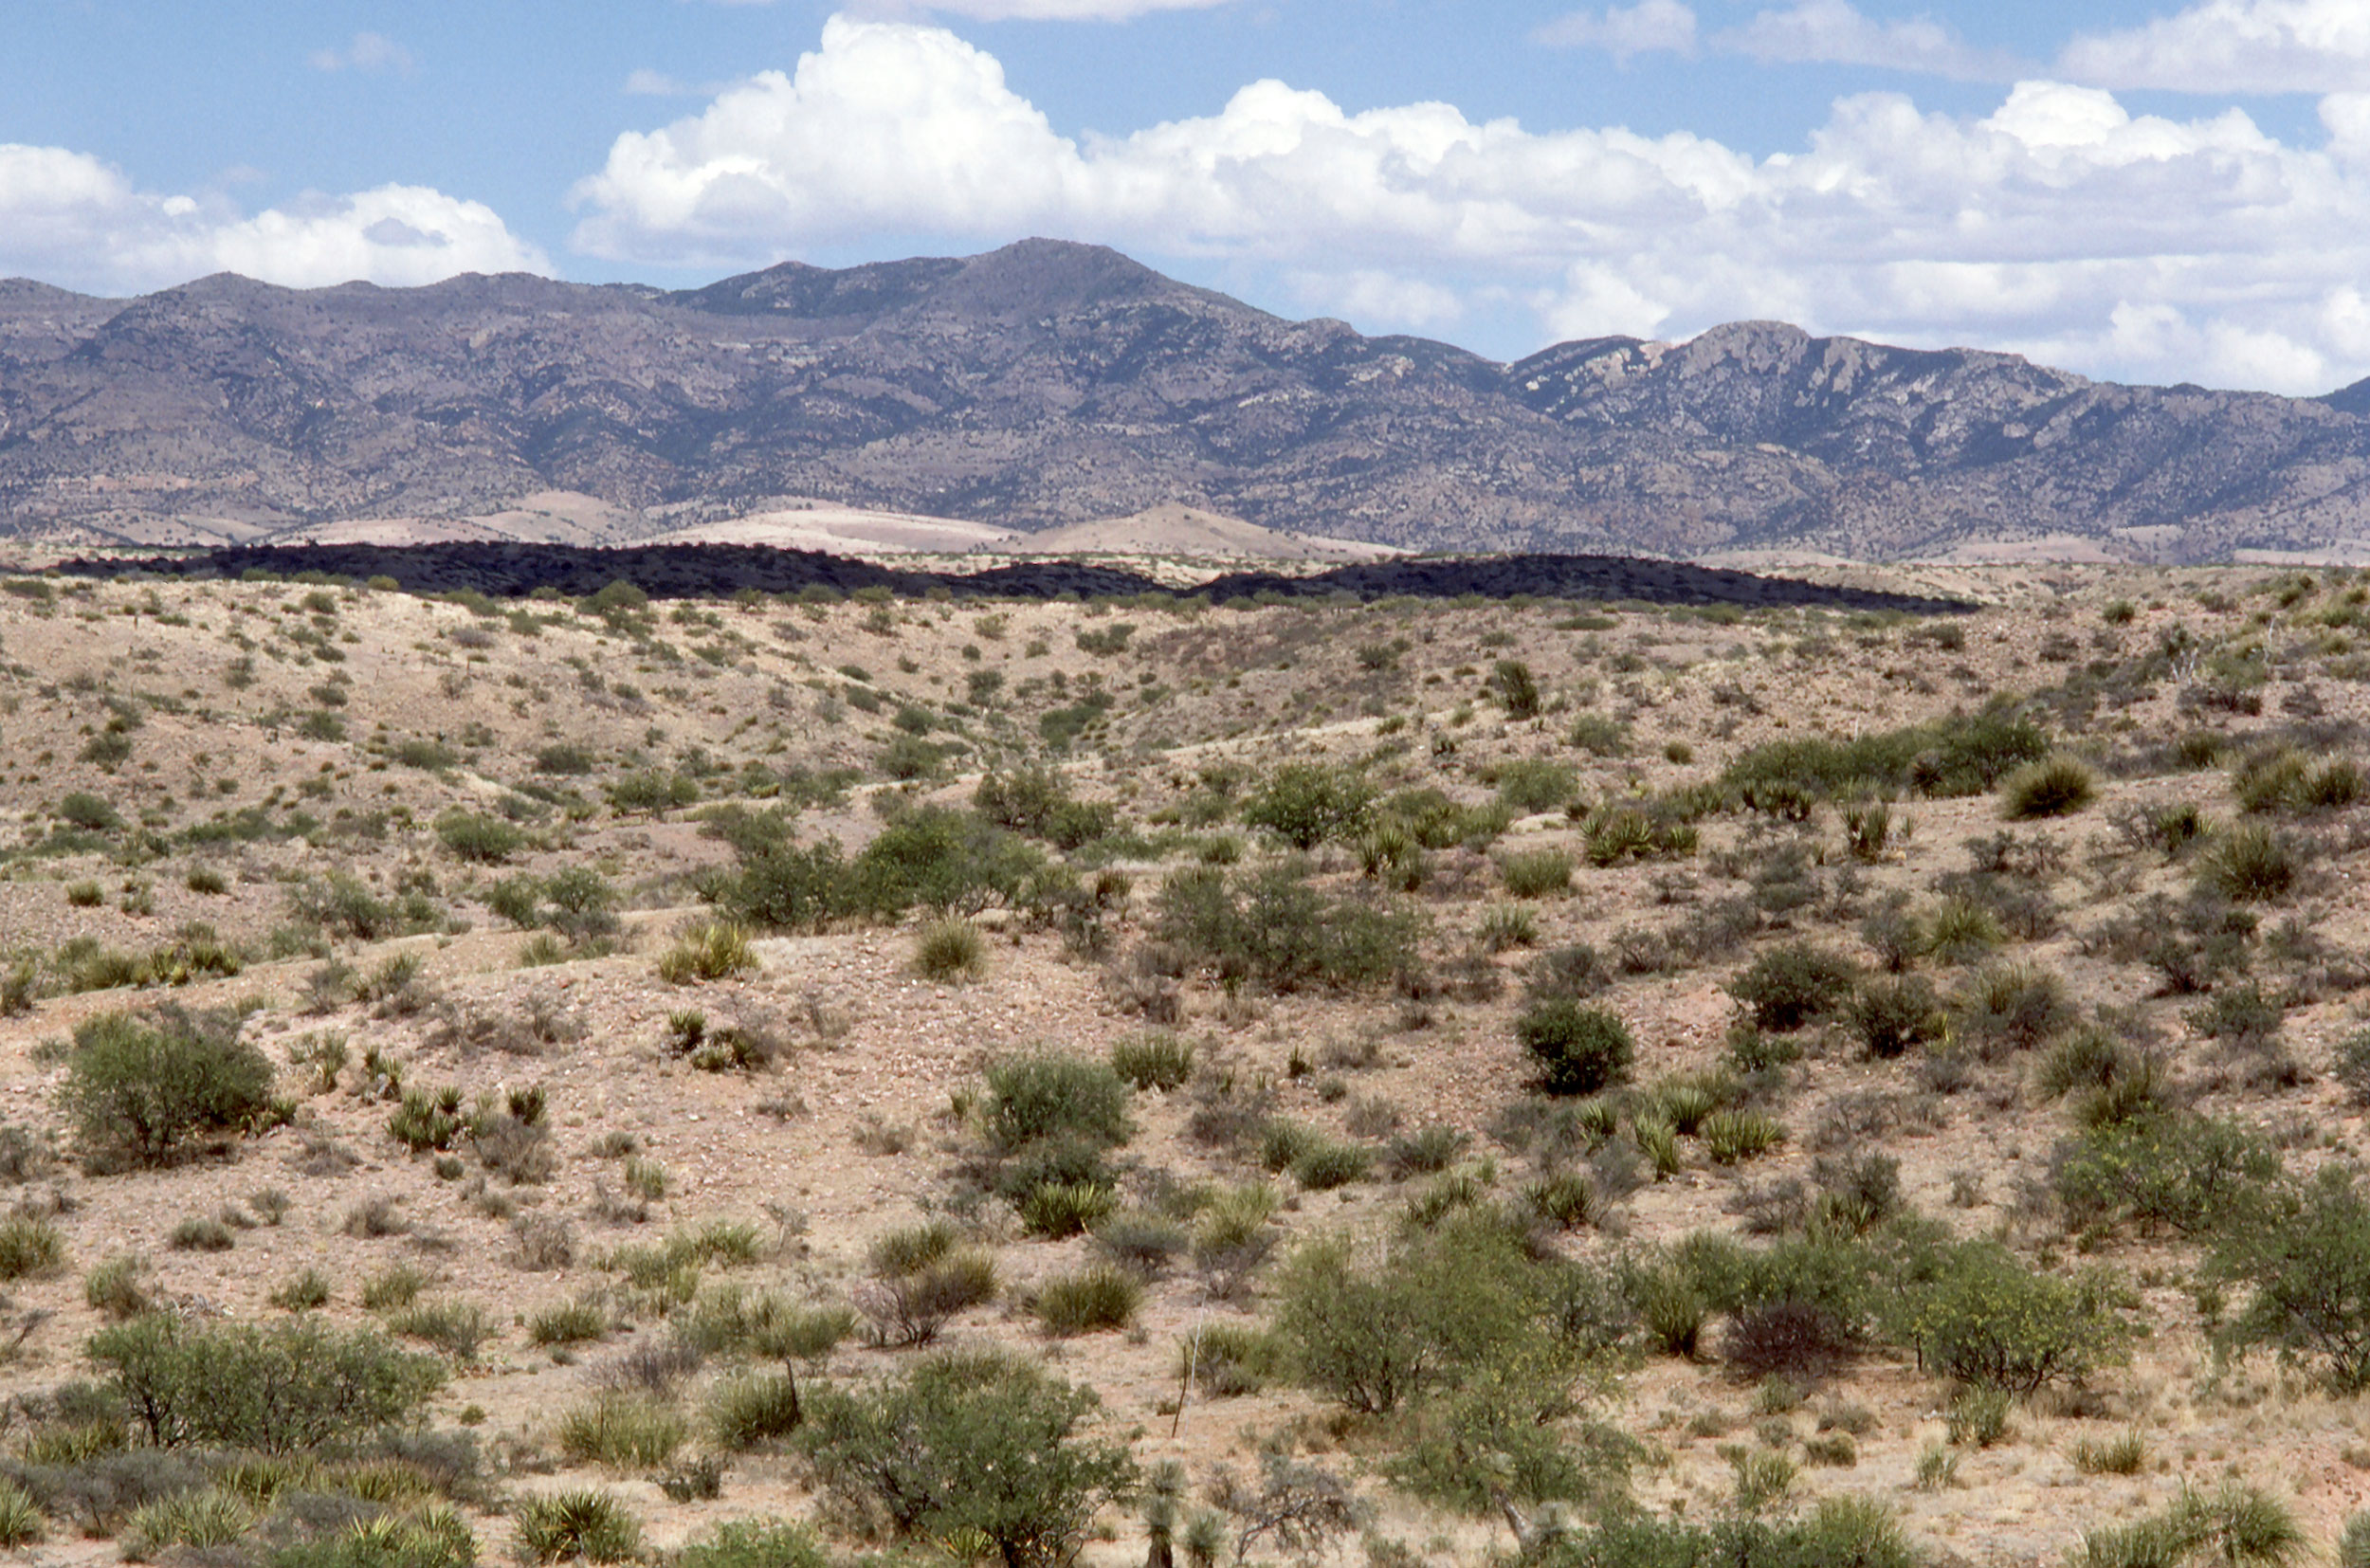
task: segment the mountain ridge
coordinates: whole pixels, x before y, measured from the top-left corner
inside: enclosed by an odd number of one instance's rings
[[[1676,556],[1778,548],[1883,560],[2066,536],[2132,560],[2213,561],[2243,549],[2325,553],[2370,538],[2370,380],[2313,399],[2093,381],[1992,350],[1899,348],[1764,321],[1731,322],[1674,344],[1614,336],[1555,345],[1507,365],[1431,338],[1363,336],[1339,320],[1288,320],[1096,246],[1033,239],[971,258],[921,258],[830,270],[791,262],[687,291],[474,274],[420,288],[286,289],[225,273],[124,301],[0,281],[0,531],[137,543],[268,540],[337,520],[480,517],[537,491],[577,490],[642,518],[618,542],[796,496],[1034,530],[1180,503],[1279,527],[1416,549],[1604,551]]]

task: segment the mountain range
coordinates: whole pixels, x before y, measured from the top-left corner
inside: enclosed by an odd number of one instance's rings
[[[2318,399],[2094,382],[1998,352],[1901,349],[1759,321],[1721,326],[1679,344],[1615,337],[1561,344],[1509,365],[1422,337],[1363,336],[1337,320],[1288,321],[1097,247],[1039,239],[968,259],[922,259],[830,270],[791,263],[686,292],[474,275],[422,288],[284,289],[225,274],[130,301],[93,299],[22,280],[0,283],[0,533],[143,544],[271,541],[357,518],[425,525],[490,516],[551,491],[589,498],[608,520],[577,542],[625,542],[805,499],[1033,530],[1181,502],[1276,528],[1423,549],[1637,553],[1676,556],[1790,551],[1887,560],[2022,550],[2196,563],[2252,550],[2332,555],[2370,549],[2370,381]]]

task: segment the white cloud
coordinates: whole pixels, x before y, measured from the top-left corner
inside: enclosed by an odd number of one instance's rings
[[[1869,65],[1978,81],[1999,80],[2014,76],[2020,67],[2014,57],[1972,46],[1949,27],[1927,16],[1903,21],[1880,21],[1863,14],[1846,0],[1803,0],[1784,9],[1764,9],[1741,25],[1716,34],[1710,42],[1719,49],[1746,55],[1762,62],[1820,63]]]
[[[1617,128],[1531,132],[1510,120],[1476,122],[1440,102],[1348,113],[1322,95],[1267,81],[1243,88],[1217,113],[1110,137],[1066,137],[1008,84],[996,59],[937,27],[834,18],[793,73],[769,73],[723,91],[699,115],[618,138],[603,170],[577,185],[579,247],[611,259],[725,266],[921,236],[973,249],[1038,232],[1108,243],[1155,259],[1202,256],[1374,329],[1425,329],[1475,318],[1483,299],[1525,302],[1542,338],[1620,331],[1681,335],[1736,317],[1771,317],[1910,343],[2024,346],[2096,375],[2238,382],[2314,392],[2370,373],[2358,326],[2370,262],[2370,100],[2333,100],[2325,146],[2284,144],[2235,109],[2191,120],[2133,114],[2103,88],[2027,81],[1982,117],[1926,113],[1897,93],[1844,98],[1800,150],[1761,159],[1686,133],[1648,138]]]
[[[416,64],[414,56],[399,43],[376,32],[356,32],[346,47],[317,49],[308,58],[314,69],[331,73],[351,69],[367,74],[410,73]]]
[[[2118,88],[2157,88],[2213,94],[2305,92],[2315,93],[2370,89],[2370,7],[2361,0],[2201,0],[2182,10],[2132,28],[2081,35],[2061,55],[2056,70],[2069,79]]]
[[[313,196],[246,216],[218,195],[157,194],[137,190],[118,170],[90,155],[60,148],[0,144],[0,274],[27,274],[63,285],[102,292],[129,292],[176,283],[223,269],[287,286],[317,286],[361,279],[391,285],[425,284],[464,272],[552,271],[540,250],[513,235],[491,209],[424,187],[393,185],[350,195]]]
[[[1662,51],[1692,56],[1697,46],[1697,15],[1691,8],[1675,0],[1641,0],[1637,5],[1572,13],[1544,25],[1534,34],[1540,42],[1556,46],[1601,48],[1624,64],[1638,54]]]
[[[1099,21],[1115,22],[1161,11],[1214,9],[1232,0],[881,0],[873,9],[889,13],[939,12],[961,15],[977,20]]]

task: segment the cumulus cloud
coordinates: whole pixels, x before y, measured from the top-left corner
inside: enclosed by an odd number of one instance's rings
[[[513,235],[493,210],[425,187],[392,185],[350,195],[315,195],[246,216],[219,195],[162,195],[139,190],[116,168],[91,155],[62,148],[0,144],[0,274],[22,274],[89,291],[129,292],[176,283],[224,269],[288,286],[317,286],[361,279],[391,285],[423,284],[468,271],[552,271],[541,251]]]
[[[395,41],[376,32],[364,31],[355,34],[350,44],[341,48],[316,49],[309,57],[309,63],[317,70],[333,73],[350,69],[367,74],[410,73],[417,63],[410,51]]]
[[[2186,9],[2131,28],[2087,34],[2076,38],[2061,55],[2056,70],[2067,78],[2116,88],[2156,88],[2212,94],[2370,91],[2370,7],[2358,0],[2201,0]]]
[[[1677,0],[1641,0],[1638,5],[1571,13],[1540,27],[1535,35],[1540,42],[1555,46],[1600,48],[1623,63],[1641,53],[1665,52],[1692,56],[1696,49],[1698,22],[1694,9]]]
[[[995,58],[937,27],[835,18],[792,73],[768,73],[722,91],[699,115],[618,137],[603,169],[577,185],[579,248],[615,261],[726,266],[927,235],[952,248],[977,248],[1038,232],[1104,242],[1154,258],[1202,258],[1371,329],[1445,330],[1488,299],[1520,301],[1542,339],[1619,332],[1674,337],[1745,316],[1915,343],[2017,346],[2091,374],[2320,391],[2370,373],[2361,280],[2370,276],[2370,98],[2330,100],[2322,145],[2284,143],[2236,109],[2190,119],[2134,114],[2105,89],[2039,80],[2018,83],[1983,116],[1927,113],[1898,93],[1844,98],[1800,149],[1762,159],[1685,132],[1649,138],[1616,128],[1536,132],[1432,102],[1349,113],[1322,95],[1267,81],[1243,88],[1215,114],[1104,137],[1066,137],[1009,84]]]

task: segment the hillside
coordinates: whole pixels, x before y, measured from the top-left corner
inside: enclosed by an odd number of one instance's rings
[[[952,598],[900,580],[653,601],[630,590],[434,596],[330,577],[161,581],[0,576],[0,1538],[50,1562],[413,1563],[652,1557],[689,1568],[992,1560],[1133,1568],[1165,1532],[1182,1561],[1360,1560],[1392,1568],[1737,1560],[2007,1568],[2244,1538],[2331,1544],[2361,1502],[2370,1097],[2367,579],[2353,573],[1967,571],[1985,606],[1942,616],[1799,605]]]
[[[1675,345],[1610,338],[1558,346],[1509,367],[1422,338],[1362,337],[1338,321],[1285,321],[1094,247],[1034,240],[978,257],[821,270],[793,263],[689,292],[473,276],[421,289],[282,290],[225,275],[130,301],[96,301],[21,282],[0,284],[0,512],[10,531],[155,544],[214,544],[386,522],[374,536],[562,538],[605,544],[815,502],[1031,530],[1185,506],[1283,531],[1418,549],[1543,549],[1695,555],[1771,549],[1884,559],[2071,541],[2120,559],[2228,560],[2237,549],[2331,552],[2370,530],[2370,428],[2361,387],[2320,400],[2092,383],[1996,353],[1910,351],[1743,322]]]

